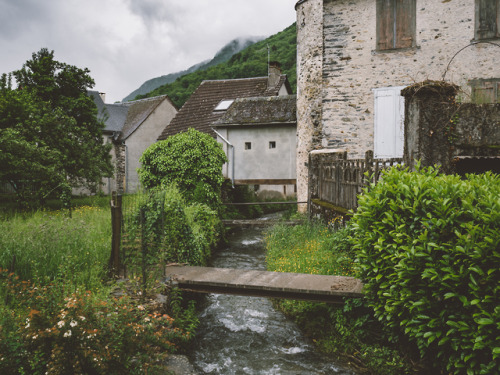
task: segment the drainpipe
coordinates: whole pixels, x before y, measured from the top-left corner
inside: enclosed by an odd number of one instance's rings
[[[125,169],[125,180],[124,193],[127,193],[128,189],[128,178],[129,180],[128,165],[129,161],[128,160],[128,146],[127,146],[124,141],[123,144],[125,148],[125,163],[124,161]]]
[[[230,146],[232,151],[231,152],[231,178],[232,186],[234,189],[234,167],[235,169],[234,163],[235,155],[234,151],[234,147],[227,139],[214,129],[212,127],[212,129],[216,134],[219,137],[229,146]]]

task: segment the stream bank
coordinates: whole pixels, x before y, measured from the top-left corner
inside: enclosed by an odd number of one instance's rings
[[[206,298],[206,302],[199,315],[200,325],[192,351],[187,355],[198,374],[281,374],[285,375],[300,374],[354,374],[350,370],[343,368],[329,358],[316,352],[313,344],[303,335],[295,324],[274,308],[270,300],[265,298],[210,294]],[[214,267],[265,270],[265,249],[262,229],[251,228],[234,231],[230,234],[228,244],[214,254],[210,265]]]

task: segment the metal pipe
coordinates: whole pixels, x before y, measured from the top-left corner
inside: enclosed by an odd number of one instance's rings
[[[227,139],[214,129],[212,127],[212,129],[216,134],[219,137],[229,146],[232,148],[231,157],[232,158],[231,163],[231,179],[232,185],[234,188],[234,168],[235,168],[234,164],[235,156],[235,149],[234,147]],[[229,149],[228,152],[229,154]]]

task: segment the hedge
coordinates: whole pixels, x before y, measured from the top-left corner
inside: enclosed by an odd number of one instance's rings
[[[359,277],[364,281],[367,298],[377,318],[392,328],[394,333],[405,336],[417,345],[423,357],[434,358],[437,367],[442,367],[452,374],[500,374],[500,177],[490,173],[461,177],[454,175],[441,175],[434,167],[411,172],[400,167],[385,172],[377,185],[370,186],[359,199],[359,207],[352,219]]]

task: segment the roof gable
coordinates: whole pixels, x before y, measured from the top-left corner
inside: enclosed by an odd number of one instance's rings
[[[127,116],[122,128],[121,133],[120,139],[123,140],[127,139],[153,112],[163,101],[168,100],[172,106],[176,107],[175,106],[166,95],[154,97],[122,103],[124,104],[121,105],[128,108]]]
[[[210,126],[215,121],[224,115],[225,111],[215,111],[216,106],[223,100],[232,100],[240,98],[270,96],[274,96],[278,95],[280,88],[288,83],[287,89],[291,94],[291,90],[286,75],[282,75],[278,84],[274,87],[268,88],[268,77],[263,77],[227,80],[211,80],[203,81],[180,110],[168,126],[163,131],[158,140],[162,140],[172,135],[185,131],[189,128],[193,128],[201,132],[207,133],[215,137],[214,133]]]
[[[177,110],[175,105],[167,95],[160,96],[121,103],[111,104],[105,104],[99,92],[89,90],[87,94],[93,98],[98,110],[98,119],[105,122],[104,133],[113,134],[115,139],[125,140],[143,123],[160,104],[166,100]]]

